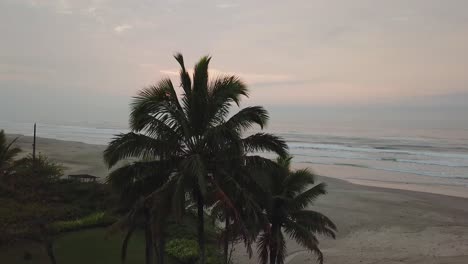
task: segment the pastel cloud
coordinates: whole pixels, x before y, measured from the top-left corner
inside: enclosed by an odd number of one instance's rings
[[[127,24],[120,24],[122,25],[115,26],[113,30],[114,30],[115,33],[119,34],[124,32],[133,28],[131,25]]]

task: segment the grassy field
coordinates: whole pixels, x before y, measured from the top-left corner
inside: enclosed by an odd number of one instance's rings
[[[58,264],[80,264],[84,263],[93,264],[115,264],[120,263],[120,249],[122,238],[122,234],[114,234],[109,236],[106,232],[106,229],[98,228],[100,229],[94,229],[76,232],[67,233],[58,238],[54,246]],[[23,244],[5,249],[0,248],[0,263],[11,264],[48,264],[49,262],[44,250],[40,244]],[[142,234],[135,234],[130,243],[128,250],[128,258],[126,263],[131,264],[144,263],[144,240]],[[24,258],[26,251],[31,254],[31,260],[25,260]]]

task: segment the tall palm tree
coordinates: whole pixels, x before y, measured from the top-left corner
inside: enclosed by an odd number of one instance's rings
[[[278,158],[277,162],[278,167],[271,172],[271,182],[270,191],[261,202],[265,209],[266,217],[268,221],[259,237],[258,244],[258,252],[262,264],[270,263],[271,264],[283,264],[285,259],[286,247],[284,236],[284,232],[301,245],[317,255],[319,263],[323,263],[323,255],[318,246],[319,242],[315,234],[319,234],[335,238],[336,226],[329,218],[318,212],[307,209],[316,198],[326,193],[326,185],[323,183],[315,184],[314,174],[307,169],[303,169],[295,171],[290,171],[290,165],[291,157],[286,158]]]
[[[259,133],[243,138],[242,133],[254,125],[258,125],[262,128],[267,124],[268,114],[261,106],[246,107],[229,117],[231,108],[233,104],[239,105],[241,98],[248,96],[248,91],[244,83],[235,76],[223,76],[210,80],[208,74],[208,68],[211,57],[202,57],[194,68],[192,79],[185,67],[182,54],[176,54],[175,58],[181,66],[180,74],[182,93],[179,97],[170,78],[163,79],[156,85],[143,89],[133,101],[130,119],[131,132],[119,135],[112,141],[106,150],[104,156],[109,166],[113,166],[121,160],[131,157],[141,158],[149,156],[170,161],[173,166],[172,180],[167,182],[172,185],[174,190],[172,199],[174,214],[181,216],[185,207],[186,193],[189,193],[197,205],[198,225],[199,262],[205,264],[205,246],[204,215],[205,199],[208,191],[214,187],[217,180],[221,176],[217,174],[217,164],[241,153],[246,150],[253,151],[271,151],[285,156],[287,146],[284,141],[277,137],[266,133]]]
[[[15,157],[21,152],[21,149],[17,147],[12,146],[16,141],[19,138],[16,138],[9,142],[7,142],[6,137],[4,130],[0,130],[0,174],[4,173],[5,170],[12,165],[13,162]]]

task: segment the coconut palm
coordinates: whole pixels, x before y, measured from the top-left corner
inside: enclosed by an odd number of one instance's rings
[[[217,183],[217,187],[215,194],[217,198],[215,203],[212,208],[211,215],[216,219],[224,222],[224,229],[221,235],[223,246],[224,263],[229,263],[229,243],[234,243],[243,241],[247,249],[247,253],[251,256],[252,252],[251,247],[251,243],[255,240],[261,229],[259,224],[266,222],[263,215],[261,206],[258,202],[257,193],[263,193],[265,190],[262,182],[265,182],[264,176],[268,176],[263,171],[272,169],[275,164],[270,160],[263,157],[247,155],[248,153],[236,159],[231,160],[230,164],[220,164],[217,174],[222,176]]]
[[[131,132],[117,136],[106,149],[104,157],[109,166],[113,166],[121,160],[131,157],[155,157],[161,160],[170,160],[173,165],[172,180],[168,182],[173,186],[172,203],[174,212],[178,217],[183,213],[187,192],[197,205],[198,223],[199,262],[205,264],[204,210],[206,194],[216,186],[216,182],[221,176],[217,174],[217,164],[234,156],[240,155],[246,151],[272,151],[284,156],[286,152],[286,143],[278,137],[265,133],[259,133],[243,138],[241,134],[254,125],[258,125],[262,128],[267,124],[268,113],[260,106],[247,107],[230,116],[230,109],[234,103],[239,105],[241,98],[248,95],[248,91],[244,83],[235,76],[223,76],[210,80],[208,75],[209,57],[204,57],[195,65],[192,79],[185,67],[183,56],[178,53],[175,57],[181,67],[180,75],[182,92],[179,97],[170,78],[163,79],[156,85],[145,88],[134,98],[130,119]]]
[[[274,171],[271,171],[271,182],[270,191],[261,202],[265,209],[266,217],[268,221],[259,237],[258,244],[258,252],[262,264],[280,264],[284,263],[286,248],[284,232],[301,245],[317,255],[319,263],[323,263],[323,255],[318,246],[319,243],[316,235],[319,234],[335,238],[336,226],[329,218],[318,212],[307,209],[316,198],[326,193],[326,185],[323,183],[315,184],[314,174],[307,169],[291,171],[290,166],[291,157],[286,158],[278,158],[277,162],[278,166]]]
[[[19,138],[16,138],[9,142],[7,142],[6,137],[4,130],[0,130],[0,174],[2,173],[11,166],[13,162],[15,157],[21,152],[21,149],[17,147],[12,146],[16,141]]]
[[[162,246],[160,242],[163,238],[160,232],[155,236],[157,230],[161,230],[160,225],[164,223],[162,216],[166,215],[167,211],[167,206],[158,203],[159,215],[151,212],[153,207],[147,200],[147,196],[165,184],[169,177],[169,169],[168,164],[162,161],[147,160],[144,160],[123,165],[110,173],[106,180],[120,193],[121,207],[126,213],[110,230],[121,229],[126,230],[126,234],[122,244],[121,255],[122,263],[126,260],[127,247],[133,233],[139,227],[143,227],[145,236],[146,247],[145,248],[145,255],[146,263],[153,263],[153,252],[157,252],[159,259],[158,263],[163,263],[161,252],[160,248],[153,248],[153,237],[158,240],[155,244]],[[153,221],[157,218],[158,221]]]

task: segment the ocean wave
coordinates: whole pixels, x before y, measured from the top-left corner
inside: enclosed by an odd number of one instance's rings
[[[404,169],[386,168],[377,166],[367,166],[358,164],[346,163],[323,162],[322,162],[305,161],[301,163],[311,164],[330,165],[339,166],[354,167],[366,169],[370,169],[384,171],[402,173],[414,174],[416,175],[433,177],[446,178],[460,179],[464,180],[468,180],[468,175],[466,176],[454,175],[444,175],[444,174],[427,171],[416,170]]]
[[[402,159],[387,157],[382,158],[378,157],[373,158],[371,157],[348,157],[332,155],[313,155],[299,154],[293,153],[294,156],[312,158],[330,158],[334,159],[355,160],[380,161],[394,162],[398,163],[399,162],[403,163],[418,164],[425,165],[438,166],[456,168],[468,168],[467,163],[459,163],[447,161],[422,160],[414,160]]]
[[[391,146],[385,149],[384,148],[364,147],[358,147],[347,145],[325,144],[303,144],[299,145],[292,143],[289,144],[290,149],[318,150],[331,151],[357,152],[358,153],[371,153],[394,154],[401,154],[421,156],[431,157],[446,158],[455,158],[464,159],[468,161],[468,154],[462,153],[443,152],[427,151],[408,150],[398,149],[389,149]]]

